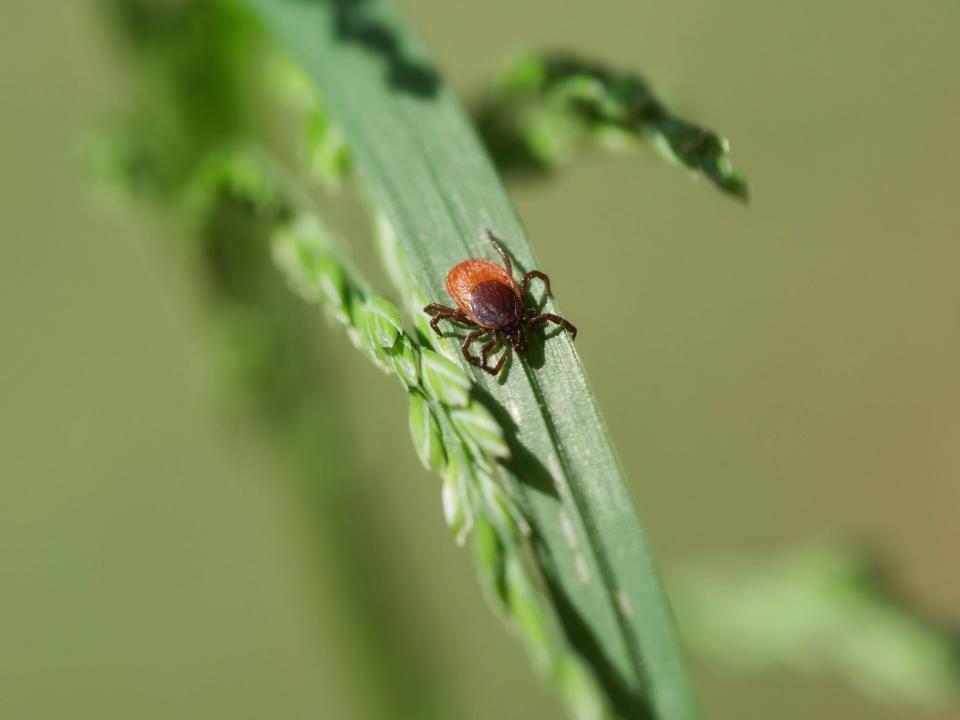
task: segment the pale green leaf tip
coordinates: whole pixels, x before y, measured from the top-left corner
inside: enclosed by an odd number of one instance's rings
[[[510,452],[502,428],[487,408],[473,399],[466,408],[454,410],[450,415],[458,431],[481,450],[496,458],[502,459],[509,458]]]
[[[603,720],[610,717],[604,700],[604,696],[593,675],[584,665],[583,661],[579,657],[572,655],[567,655],[559,659],[555,671],[555,676],[575,720]]]
[[[413,443],[419,459],[426,469],[439,472],[443,469],[445,461],[445,455],[440,427],[426,398],[417,390],[409,390],[409,412],[408,416],[410,431]]]
[[[447,458],[448,462],[442,471],[443,481],[441,494],[445,520],[454,534],[455,540],[458,545],[463,545],[474,525],[473,515],[466,496],[469,469],[466,460],[455,448],[451,448]]]
[[[396,307],[385,299],[374,294],[367,301],[367,325],[371,340],[378,348],[392,348],[403,330],[402,318]]]
[[[404,334],[400,334],[395,345],[386,352],[391,360],[394,370],[402,382],[407,386],[411,388],[417,387],[420,383],[419,360],[419,354],[411,338]]]
[[[472,385],[468,376],[453,362],[434,351],[424,348],[421,353],[421,373],[425,389],[431,398],[450,407],[465,407],[469,401],[469,395]]]

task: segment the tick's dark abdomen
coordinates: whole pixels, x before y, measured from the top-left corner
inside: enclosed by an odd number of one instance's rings
[[[478,324],[490,328],[499,328],[519,320],[522,310],[520,297],[514,288],[494,280],[488,280],[479,283],[473,287],[470,293],[470,301],[472,314]]]

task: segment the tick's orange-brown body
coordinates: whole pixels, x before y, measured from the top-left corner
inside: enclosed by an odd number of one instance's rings
[[[446,286],[449,293],[464,314],[476,324],[489,329],[499,328],[519,320],[522,312],[521,294],[511,275],[502,267],[484,259],[470,259],[459,264],[450,271],[446,279]]]
[[[501,370],[511,347],[521,356],[527,352],[526,335],[528,328],[547,322],[557,323],[576,337],[577,329],[566,320],[550,313],[539,313],[536,308],[524,309],[523,296],[529,282],[536,277],[546,284],[547,295],[551,295],[549,278],[540,271],[531,271],[525,274],[519,287],[512,275],[512,265],[506,251],[490,230],[486,233],[503,261],[502,267],[484,259],[470,259],[456,265],[447,275],[446,288],[460,310],[437,304],[429,305],[423,310],[432,316],[431,326],[438,336],[444,337],[437,324],[442,320],[452,320],[468,327],[478,328],[467,335],[461,346],[462,353],[468,361],[479,366],[487,373],[495,375]],[[509,343],[508,350],[493,367],[487,363],[488,354],[503,340]],[[491,338],[481,347],[480,357],[472,355],[469,350],[470,346],[486,334]]]
[[[456,265],[448,274],[446,280],[446,287],[450,295],[465,313],[469,313],[469,295],[475,286],[486,281],[496,281],[508,286],[519,296],[519,291],[512,276],[501,266],[484,259],[470,259]]]

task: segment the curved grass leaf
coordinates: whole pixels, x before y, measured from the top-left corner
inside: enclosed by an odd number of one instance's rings
[[[724,192],[743,200],[749,196],[746,181],[734,168],[729,157],[729,141],[716,133],[675,115],[656,97],[648,83],[636,74],[612,70],[598,63],[566,53],[543,53],[524,56],[509,67],[490,96],[481,103],[477,112],[479,128],[494,158],[503,169],[517,171],[543,171],[565,163],[580,146],[592,143],[620,149],[643,140],[669,161],[707,178]]]
[[[536,556],[567,634],[601,682],[618,717],[697,718],[699,714],[668,609],[616,457],[575,350],[564,335],[531,349],[531,363],[513,362],[502,380],[489,379],[461,361],[456,337],[443,341],[443,350],[473,376],[485,400],[507,432],[511,460],[503,467],[512,492],[518,499],[532,530]],[[382,0],[244,0],[265,22],[319,88],[330,113],[344,133],[356,165],[393,232],[417,285],[404,299],[417,316],[425,298],[445,300],[443,279],[450,266],[466,258],[489,255],[486,227],[503,237],[520,270],[538,267],[503,188],[464,115],[390,5]],[[454,379],[461,369],[426,350],[420,359],[424,386],[439,393],[459,388]],[[457,458],[449,456],[443,497],[456,524],[466,528],[471,519],[459,517]],[[466,395],[448,399],[466,407]]]

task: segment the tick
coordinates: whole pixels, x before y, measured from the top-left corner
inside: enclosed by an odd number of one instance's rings
[[[513,277],[511,262],[502,244],[491,231],[487,230],[487,234],[503,263],[502,267],[485,259],[473,258],[456,265],[447,275],[446,287],[459,309],[437,304],[426,305],[424,312],[432,316],[430,324],[439,337],[444,337],[437,324],[442,320],[450,320],[472,329],[460,345],[464,358],[494,376],[500,372],[511,348],[521,357],[527,353],[527,333],[530,328],[549,322],[562,326],[575,340],[577,328],[563,318],[551,313],[540,313],[537,309],[524,307],[524,296],[531,281],[538,278],[545,284],[547,296],[551,296],[550,281],[548,275],[536,270],[526,273],[518,286]],[[509,346],[494,366],[489,363],[488,358],[502,341]],[[478,356],[471,353],[470,347],[482,338],[486,338]]]

